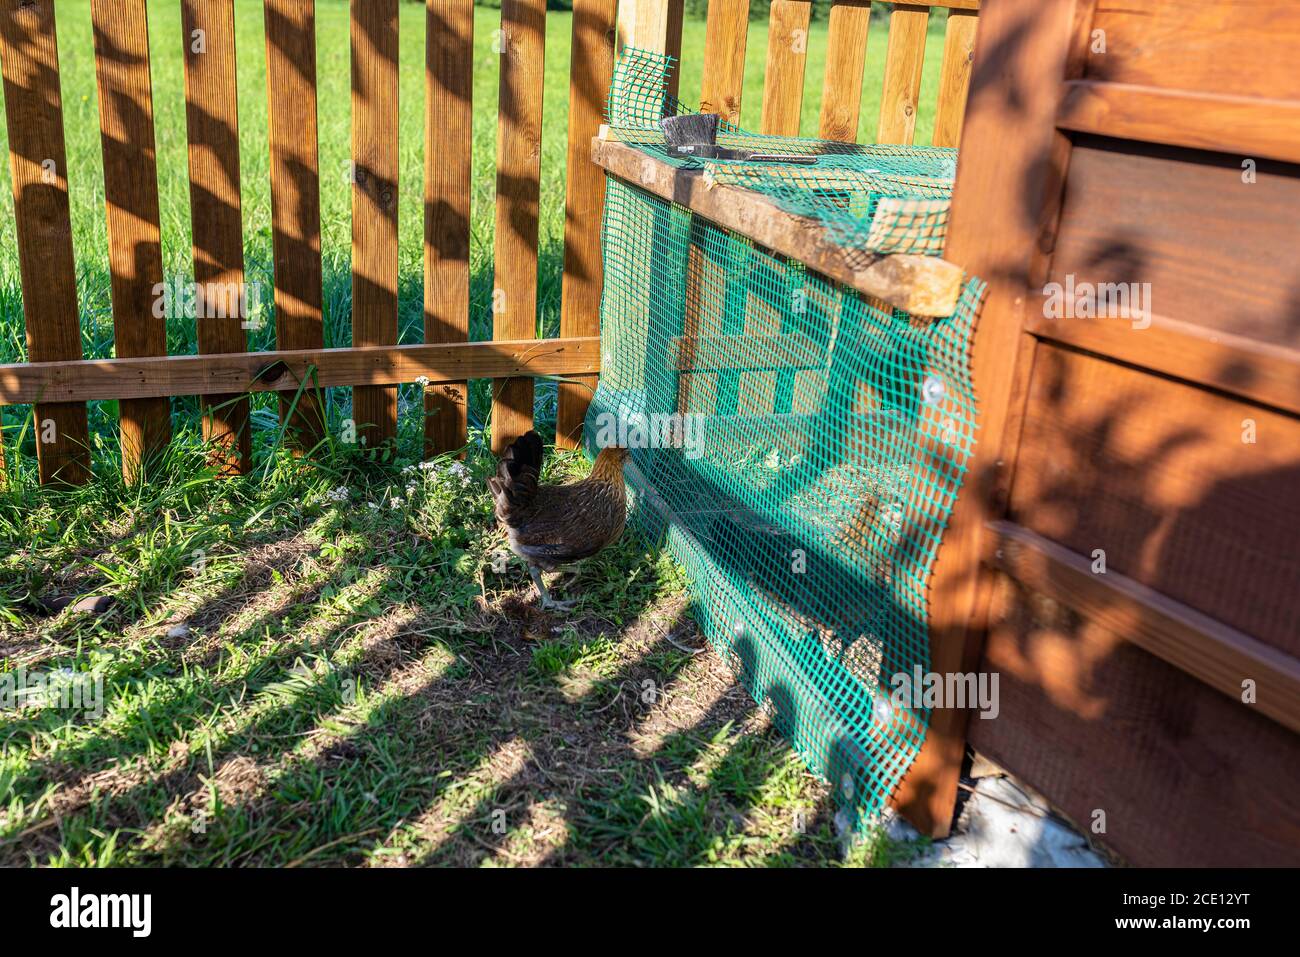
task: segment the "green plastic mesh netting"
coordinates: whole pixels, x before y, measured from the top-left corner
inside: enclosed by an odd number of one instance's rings
[[[719,146],[765,152],[817,156],[816,166],[721,160],[702,160],[669,153],[658,121],[664,116],[689,112],[666,93],[673,60],[663,54],[632,48],[622,53],[612,81],[607,115],[614,137],[678,167],[706,167],[714,181],[759,191],[788,211],[817,219],[825,225],[828,237],[856,254],[893,253],[940,254],[945,239],[957,151],[951,148],[896,145],[871,145],[750,133],[722,121],[717,139]]]
[[[651,540],[663,541],[690,576],[696,617],[704,634],[813,770],[830,781],[837,797],[836,823],[848,834],[880,810],[921,748],[929,712],[917,702],[895,700],[892,676],[929,671],[927,591],[931,566],[974,445],[975,410],[967,347],[983,284],[969,278],[950,318],[922,321],[887,308],[634,186],[609,178],[603,231],[602,374],[586,423],[588,451],[615,442],[632,448],[629,477],[634,521]],[[661,133],[655,146],[646,118],[663,114],[664,58],[629,50],[616,73],[608,115],[615,135],[639,129],[643,148],[664,153]],[[952,150],[889,148],[886,156],[897,165],[891,196],[913,199],[897,182],[952,163]],[[787,182],[782,199],[793,208],[821,210],[846,245],[854,242],[845,206],[825,206]],[[850,158],[849,145],[726,133],[764,150],[833,149]],[[871,216],[858,217],[858,243],[870,230]],[[788,175],[770,168],[756,182]],[[655,65],[657,84],[648,80],[647,64]]]

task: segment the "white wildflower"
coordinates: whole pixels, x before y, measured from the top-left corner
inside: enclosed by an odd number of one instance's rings
[[[398,496],[393,496],[390,500],[390,508],[394,510],[402,508],[404,504],[404,500]]]
[[[462,485],[468,485],[474,480],[471,471],[462,462],[454,462],[449,465],[447,470],[450,475],[457,477],[461,480]]]
[[[430,384],[430,379],[426,376],[423,375],[416,378],[415,383],[422,389],[427,388]]]
[[[438,467],[438,463],[434,461],[426,461],[419,464],[419,468],[427,473],[434,470]]]
[[[332,502],[340,503],[348,501],[350,494],[349,490],[343,486],[339,486],[325,493],[325,498]]]

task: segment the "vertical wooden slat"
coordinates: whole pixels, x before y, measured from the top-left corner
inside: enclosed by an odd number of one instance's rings
[[[276,337],[278,349],[307,349],[323,347],[322,288],[316,82],[316,51],[313,0],[265,0],[268,106],[275,296]],[[311,448],[324,435],[323,411],[314,392],[305,390],[288,425],[300,447]],[[281,420],[288,418],[293,396],[283,394],[280,401]]]
[[[398,0],[351,0],[353,205],[352,228],[352,322],[354,346],[396,345],[398,335],[397,307],[398,249],[397,227],[398,191]],[[354,388],[353,415],[360,443],[374,448],[397,435],[397,388],[393,386],[358,386]]]
[[[493,332],[496,339],[521,339],[536,336],[538,214],[543,80],[545,0],[503,0],[501,10],[499,115],[498,124],[497,190],[494,251]],[[533,428],[533,381],[528,378],[514,378],[495,382],[491,429],[493,450],[500,455],[514,438]]]
[[[950,10],[947,20],[936,115],[932,144],[936,146],[957,147],[959,143],[970,80],[978,20],[977,12],[973,10]]]
[[[761,132],[774,135],[798,136],[803,93],[811,4],[808,0],[772,0],[761,121]]]
[[[989,523],[1005,515],[1037,340],[1023,331],[1026,314],[1043,282],[1044,238],[1053,239],[1070,157],[1070,136],[1054,128],[1064,81],[1083,73],[1094,0],[1043,5],[1035,0],[1001,0],[981,14],[980,69],[975,77],[970,123],[954,189],[953,215],[943,255],[989,282],[969,360],[979,404],[979,438],[937,556],[931,590],[931,670],[941,674],[977,671],[994,581],[983,566]],[[942,838],[949,830],[966,743],[967,709],[941,708],[932,710],[924,744],[893,802],[921,831]]]
[[[599,313],[602,288],[602,267],[600,236],[605,187],[604,174],[590,161],[590,144],[601,123],[605,97],[613,72],[617,0],[575,0],[572,31],[565,211],[565,251],[560,328],[561,336],[599,336]],[[559,383],[556,438],[557,446],[571,448],[578,446],[582,426],[597,380],[595,376]]]
[[[707,13],[705,44],[702,70],[701,111],[716,113],[726,121],[735,125],[739,125],[743,88],[746,45],[750,4],[749,0],[710,0]]]
[[[182,0],[182,16],[194,272],[197,297],[204,307],[196,322],[199,353],[241,353],[247,348],[243,324],[249,317],[238,308],[244,293],[244,280],[233,6],[225,0]],[[248,470],[251,451],[248,398],[235,394],[203,397],[203,435],[214,444],[217,461],[225,474],[239,474]]]
[[[710,0],[708,5],[701,88],[701,111],[716,113],[726,122],[739,125],[742,105],[750,0]],[[683,341],[693,343],[701,333],[701,314],[706,296],[717,296],[720,268],[704,254],[702,238],[704,227],[698,219],[691,222],[685,279],[684,306],[681,326]],[[700,375],[681,374],[677,378],[677,396],[675,410],[682,413],[700,410]],[[693,355],[694,349],[693,345],[687,347],[686,356]]]
[[[166,317],[155,315],[156,287],[163,281],[146,0],[91,0],[103,158],[114,327],[115,354],[123,358],[166,354]],[[170,402],[165,398],[123,400],[119,403],[123,475],[132,482],[141,478],[143,462],[164,448],[170,438]]]
[[[473,0],[427,0],[426,68],[424,306],[425,341],[429,343],[463,342],[468,340],[470,285],[469,259],[472,128]],[[432,385],[425,397],[425,454],[435,455],[463,447],[467,440],[467,382]]]
[[[826,62],[818,134],[820,138],[853,143],[857,137],[861,105],[861,97],[871,11],[871,0],[839,0],[830,9]]]
[[[925,49],[928,14],[928,7],[900,4],[896,4],[890,16],[887,50],[877,142],[909,144],[913,142]]]
[[[653,211],[650,243],[649,268],[640,279],[648,305],[647,328],[653,333],[647,343],[646,390],[648,411],[671,412],[676,406],[681,380],[669,360],[671,340],[682,335],[687,313],[687,284],[682,278],[689,254],[689,231],[694,219],[677,206]],[[663,53],[680,60],[682,0],[628,0],[637,4],[631,46]],[[662,290],[662,295],[650,296],[650,290]],[[668,92],[676,96],[675,87]]]
[[[0,59],[2,63],[18,257],[20,263],[28,356],[34,362],[83,358],[67,188],[68,174],[65,147],[53,0],[4,0],[0,8]],[[90,476],[87,417],[84,403],[39,403],[35,408],[38,467],[41,480],[80,484]]]
[[[684,0],[622,0],[619,5],[617,24],[619,50],[626,46],[666,53],[680,63],[682,34],[684,19]],[[666,91],[670,98],[678,97],[680,72],[675,68],[669,76]]]

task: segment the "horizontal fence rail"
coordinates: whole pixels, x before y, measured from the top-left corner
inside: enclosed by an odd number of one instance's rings
[[[424,379],[433,384],[477,378],[499,378],[529,375],[591,375],[600,371],[600,337],[560,338],[306,350],[9,364],[0,365],[0,403],[79,402],[120,398],[138,399],[185,395],[215,396],[233,392],[296,391],[303,382],[322,387],[350,386],[382,387]]]

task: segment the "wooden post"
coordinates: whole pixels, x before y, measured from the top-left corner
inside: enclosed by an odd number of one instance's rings
[[[470,211],[472,146],[473,0],[427,0],[425,156],[424,327],[426,344],[468,341],[470,297]],[[468,383],[463,381],[431,387],[425,394],[425,455],[435,455],[462,448],[467,442]]]
[[[167,354],[167,316],[160,314],[158,289],[163,282],[146,0],[91,0],[103,159],[113,313],[115,353],[123,358]],[[161,451],[171,439],[170,404],[166,399],[138,399],[119,402],[122,471],[128,483],[142,479],[145,460]]]
[[[1005,506],[1034,339],[1022,335],[1028,291],[1034,280],[1039,237],[1058,212],[1069,141],[1054,128],[1062,81],[1081,59],[1070,51],[1071,36],[1087,38],[1087,28],[1071,26],[1077,16],[1091,16],[1090,0],[1044,5],[1031,0],[1002,0],[982,13],[967,122],[964,129],[945,255],[989,283],[972,346],[972,371],[979,404],[978,441],[938,554],[931,586],[931,670],[938,673],[974,672],[978,667],[990,593],[990,578],[981,567],[987,522],[1000,516]],[[896,807],[923,832],[939,838],[948,834],[964,752],[969,710],[935,709],[931,714],[924,745],[893,799]],[[1040,219],[1020,215],[1021,208],[1040,211]],[[1006,204],[1016,203],[1016,213],[1007,215]]]
[[[617,0],[575,0],[573,17],[565,210],[565,251],[560,328],[561,337],[599,335],[602,270],[600,239],[605,190],[604,173],[590,161],[590,143],[601,125],[605,98],[613,72]],[[583,421],[598,379],[590,377],[578,381],[559,383],[556,442],[561,449],[578,447]]]
[[[351,0],[352,123],[352,319],[354,346],[395,345],[398,337],[398,246],[397,225],[398,203],[398,0]],[[357,386],[353,391],[352,415],[359,443],[373,449],[395,438],[397,427],[397,387]]]
[[[17,245],[21,273],[28,356],[34,362],[82,358],[76,278],[67,188],[68,181],[53,0],[34,2],[5,1],[0,6],[0,60],[2,64]],[[41,403],[35,406],[36,447],[41,481],[80,484],[91,476],[87,417],[84,403]],[[2,469],[3,444],[0,440],[0,465]]]

